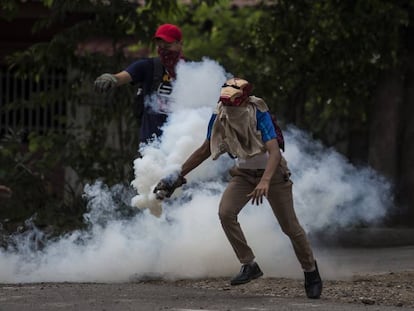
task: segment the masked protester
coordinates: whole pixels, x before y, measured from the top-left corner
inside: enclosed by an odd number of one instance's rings
[[[170,111],[172,87],[172,82],[176,77],[176,66],[180,60],[184,60],[182,49],[183,42],[180,28],[172,24],[164,24],[158,27],[154,35],[154,42],[157,48],[158,57],[142,59],[131,64],[124,70],[116,74],[104,73],[95,80],[94,87],[97,92],[104,93],[116,87],[130,82],[140,85],[139,90],[140,94],[139,98],[143,98],[142,107],[136,107],[140,121],[140,130],[139,139],[141,143],[146,143],[162,134],[161,128],[165,122]]]
[[[230,171],[231,179],[222,196],[219,206],[219,217],[225,233],[238,259],[242,265],[239,273],[229,282],[232,286],[246,283],[263,275],[257,263],[252,249],[248,244],[238,221],[238,214],[250,199],[253,204],[262,205],[264,197],[268,200],[275,216],[279,223],[282,230],[290,239],[297,258],[304,272],[305,280],[305,291],[308,298],[319,298],[322,291],[322,281],[318,271],[317,264],[307,237],[295,214],[292,196],[292,184],[287,163],[280,150],[275,129],[267,106],[261,98],[250,96],[252,85],[244,79],[232,78],[223,85],[219,102],[209,122],[206,139],[202,145],[192,153],[182,166],[180,171],[161,180],[153,190],[159,199],[170,197],[174,190],[186,182],[185,176],[212,155],[213,161],[223,154],[230,154],[235,160],[235,164]]]

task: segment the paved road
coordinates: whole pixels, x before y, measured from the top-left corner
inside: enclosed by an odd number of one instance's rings
[[[325,263],[324,268],[324,273],[325,277],[330,277],[330,275],[340,276],[342,271],[348,275],[352,274],[369,273],[383,273],[410,270],[414,270],[414,246],[404,246],[400,247],[378,248],[348,248],[324,249],[317,251],[318,256],[322,264]]]
[[[268,296],[254,296],[230,290],[204,289],[177,287],[172,283],[164,284],[145,282],[130,282],[126,283],[97,284],[93,283],[53,283],[0,285],[0,311],[51,311],[60,310],[64,311],[75,310],[100,311],[107,310],[113,311],[138,310],[143,311],[164,310],[179,311],[202,310],[208,311],[235,310],[258,310],[262,311],[271,310],[324,310],[335,311],[350,310],[354,311],[365,310],[373,311],[400,310],[414,310],[406,307],[392,307],[334,302],[328,299],[312,300],[304,298],[280,298]],[[343,267],[347,265],[355,267],[354,262],[360,263],[354,273],[365,272],[380,273],[390,271],[397,271],[414,270],[414,245],[394,248],[332,249],[319,252],[323,260],[338,260]]]
[[[0,307],[0,311],[32,311],[36,310],[53,311],[57,310],[114,311],[138,310],[143,311],[165,310],[184,311],[196,310],[213,311],[223,310],[227,311],[256,310],[264,311],[269,310],[319,310],[340,311],[345,310],[349,311],[370,310],[384,311],[391,310],[414,310],[401,307],[367,306],[360,304],[332,303],[322,299],[314,301],[303,298],[299,299],[279,298],[264,296],[254,296],[235,294],[230,291],[206,290],[190,288],[179,288],[172,285],[160,285],[144,283],[98,284],[79,284],[61,283],[59,284],[27,284],[17,288],[13,286],[1,288],[2,295]]]

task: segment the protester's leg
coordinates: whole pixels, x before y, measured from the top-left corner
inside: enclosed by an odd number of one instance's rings
[[[272,182],[268,197],[269,202],[282,230],[290,239],[297,257],[303,269],[307,271],[314,269],[314,258],[308,239],[304,230],[298,220],[293,206],[292,189],[292,185],[291,181],[276,182]]]
[[[298,220],[294,209],[292,191],[292,183],[290,179],[290,172],[287,166],[286,160],[282,158],[281,162],[274,174],[271,180],[268,196],[268,200],[270,204],[274,214],[278,221],[282,230],[290,239],[296,255],[302,267],[306,271],[310,271],[315,267],[313,254],[306,234]]]
[[[242,264],[248,263],[254,260],[254,255],[251,249],[248,245],[238,220],[238,214],[248,201],[247,194],[254,189],[254,184],[250,183],[246,177],[240,174],[239,169],[231,169],[232,178],[222,196],[219,208],[219,217],[224,231],[237,257]]]
[[[255,187],[255,178],[251,176],[247,173],[237,169],[232,169],[231,173],[233,177],[230,182],[223,195],[220,203],[219,214],[223,229],[239,260],[242,264],[240,271],[236,276],[231,279],[230,284],[233,285],[237,285],[244,284],[263,275],[263,273],[258,265],[254,260],[254,255],[245,238],[237,218],[239,213],[249,199],[247,196]]]
[[[288,177],[289,176],[287,167],[283,162],[281,167],[280,165],[272,179],[268,197],[269,202],[282,230],[290,239],[297,257],[304,271],[305,277],[305,287],[306,293],[309,298],[319,298],[322,290],[322,283],[309,241],[305,232],[298,220],[294,210],[292,192],[292,183]]]

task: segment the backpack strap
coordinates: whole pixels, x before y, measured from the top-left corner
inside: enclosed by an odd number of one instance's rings
[[[271,113],[271,118],[277,135],[277,139],[279,146],[282,151],[285,151],[285,146],[284,137],[281,129],[279,125],[278,124],[276,116],[274,113]]]
[[[164,72],[164,68],[159,57],[154,57],[156,58],[152,58],[153,70],[153,79],[151,87],[151,93],[152,93],[157,90],[158,87],[162,79]]]
[[[158,88],[161,82],[164,73],[164,69],[159,57],[154,58],[149,58],[150,65],[152,66],[153,76],[148,94],[144,92],[144,89],[142,83],[138,87],[136,95],[134,99],[133,113],[137,120],[141,120],[143,114],[145,109],[145,105],[144,102],[145,96],[149,95],[155,92]]]

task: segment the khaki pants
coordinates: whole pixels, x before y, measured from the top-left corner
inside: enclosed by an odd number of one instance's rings
[[[221,199],[219,210],[219,215],[221,223],[225,233],[239,260],[243,265],[255,259],[252,249],[248,245],[237,218],[239,213],[249,200],[247,194],[253,191],[260,180],[264,170],[240,169],[234,166],[230,171],[231,179]],[[286,162],[283,157],[281,163],[277,169],[271,181],[268,195],[268,199],[274,214],[278,221],[282,230],[290,239],[294,249],[297,258],[304,270],[311,270],[314,266],[314,257],[309,242],[305,233],[296,216],[293,205],[292,192],[292,183],[289,178],[290,173],[287,166]]]

